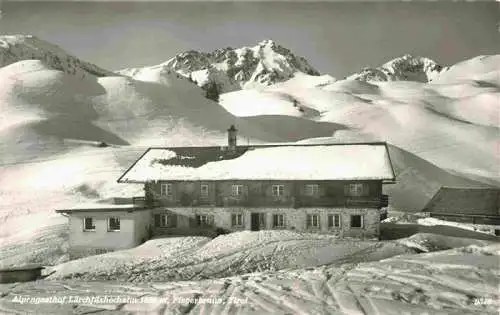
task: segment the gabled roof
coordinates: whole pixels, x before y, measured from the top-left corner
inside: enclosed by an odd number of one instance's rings
[[[210,181],[221,180],[375,180],[394,181],[395,177],[386,144],[382,142],[369,143],[325,144],[290,144],[247,146],[238,146],[236,151],[232,152],[224,147],[188,147],[150,148],[117,180],[121,183],[142,183],[150,181],[179,181],[202,180]]]
[[[471,214],[500,215],[499,209],[500,195],[500,189],[496,188],[490,188],[480,187],[476,188],[458,187],[441,187],[439,190],[423,209],[426,212],[440,213]]]

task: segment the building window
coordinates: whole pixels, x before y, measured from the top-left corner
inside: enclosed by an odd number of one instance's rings
[[[243,214],[232,214],[231,216],[232,222],[232,226],[237,226],[239,227],[243,226]]]
[[[284,214],[274,214],[273,217],[273,227],[276,228],[280,228],[285,227],[285,218]]]
[[[200,196],[203,198],[207,198],[209,195],[209,185],[207,184],[201,184],[200,189]]]
[[[307,214],[307,217],[306,222],[307,228],[319,228],[320,226],[320,216],[317,214]]]
[[[172,184],[170,183],[164,183],[166,184],[161,184],[161,196],[164,196],[171,197],[173,193],[172,188]]]
[[[305,185],[305,194],[308,196],[318,196],[319,194],[319,185],[317,184],[309,184]]]
[[[204,215],[196,215],[195,220],[196,218],[196,223],[198,227],[203,227],[210,226],[213,222],[213,217],[214,216],[202,214]]]
[[[363,228],[363,216],[361,215],[351,215],[350,224],[351,228]]]
[[[280,197],[284,195],[284,185],[273,185],[272,188],[272,192],[273,196],[278,197]]]
[[[243,194],[243,185],[232,185],[232,196],[238,197],[236,196],[242,196]]]
[[[328,216],[328,227],[331,228],[339,228],[340,226],[340,214],[331,214],[329,215]]]
[[[155,214],[154,217],[155,227],[165,227],[169,228],[176,227],[177,223],[177,215],[173,214]]]
[[[84,231],[95,231],[96,228],[95,225],[94,221],[92,217],[85,217],[84,220]]]
[[[347,186],[347,195],[352,196],[363,196],[367,195],[368,191],[368,189],[365,184],[361,183],[352,183]]]
[[[108,231],[120,231],[120,218],[118,217],[112,217],[108,218]]]

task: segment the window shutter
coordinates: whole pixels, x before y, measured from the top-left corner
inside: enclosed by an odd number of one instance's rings
[[[213,225],[214,223],[214,216],[212,215],[208,215],[207,218],[208,224]]]
[[[344,185],[344,195],[347,196],[349,195],[349,188],[350,188],[349,184],[345,184],[347,185]]]
[[[332,215],[328,215],[328,227],[333,227],[334,225],[334,216]]]
[[[307,213],[306,220],[306,225],[307,227],[311,227],[312,223],[312,215],[308,214]]]
[[[155,214],[154,217],[154,223],[155,227],[160,227],[161,223],[161,215],[159,214]]]
[[[169,223],[170,227],[177,227],[177,216],[176,214],[172,214],[170,215],[169,216]]]
[[[369,185],[367,184],[363,184],[363,196],[369,196]]]
[[[265,226],[265,215],[264,213],[260,213],[259,216],[259,225],[264,226]]]

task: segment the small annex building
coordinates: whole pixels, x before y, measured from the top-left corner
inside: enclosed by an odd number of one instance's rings
[[[475,188],[467,187],[441,187],[424,208],[423,211],[428,213],[432,217],[452,221],[477,224],[492,225],[496,225],[500,226],[500,189],[489,187],[479,187]]]

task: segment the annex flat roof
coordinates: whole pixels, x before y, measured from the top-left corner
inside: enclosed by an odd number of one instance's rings
[[[0,268],[0,272],[3,273],[12,272],[23,271],[34,270],[32,271],[44,269],[45,267],[41,265],[37,264],[26,264],[28,265],[17,266],[13,266],[4,268]]]
[[[65,209],[56,209],[55,211],[58,213],[82,212],[94,212],[98,211],[107,212],[111,211],[126,212],[132,212],[136,211],[145,210],[149,208],[130,204],[121,205],[113,204],[103,204],[95,203],[93,204],[79,204],[74,207],[70,207]]]
[[[291,144],[248,146],[238,146],[235,152],[231,152],[227,147],[188,147],[150,148],[117,180],[121,183],[143,183],[151,181],[192,181],[197,180],[204,181],[233,180],[373,180],[394,181],[395,177],[387,146],[384,142],[372,142],[374,143],[314,144]]]

